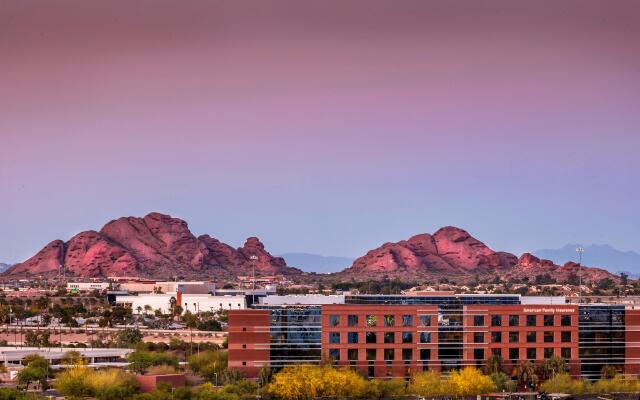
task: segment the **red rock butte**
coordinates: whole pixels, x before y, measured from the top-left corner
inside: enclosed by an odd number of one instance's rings
[[[31,258],[8,269],[3,275],[10,278],[25,277],[49,277],[57,275],[63,265],[67,275],[79,277],[136,276],[152,278],[217,279],[234,279],[239,275],[251,274],[254,264],[257,275],[304,276],[301,270],[287,266],[284,259],[272,256],[257,237],[249,237],[241,248],[234,248],[208,235],[196,237],[190,232],[186,221],[155,212],[142,217],[123,217],[108,223],[99,231],[87,231],[77,234],[68,241],[54,240]],[[332,274],[332,278],[357,280],[384,279],[397,279],[408,281],[445,278],[451,281],[463,282],[479,277],[497,277],[502,280],[513,278],[534,280],[536,276],[548,274],[555,280],[564,281],[578,272],[579,265],[571,262],[561,266],[526,253],[519,257],[509,253],[494,251],[462,229],[449,226],[440,229],[433,234],[420,234],[396,243],[386,243],[354,261],[353,265],[340,273]],[[587,282],[616,277],[603,269],[584,267],[582,271],[582,279]]]

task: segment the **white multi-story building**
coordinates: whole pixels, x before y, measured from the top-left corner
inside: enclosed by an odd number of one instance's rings
[[[183,312],[189,311],[195,313],[209,311],[213,312],[223,310],[237,310],[246,308],[246,301],[245,296],[241,295],[231,296],[214,296],[207,294],[186,294],[178,292],[170,292],[172,293],[154,294],[141,294],[136,296],[130,295],[116,295],[116,304],[124,305],[132,308],[133,314],[139,314],[152,313],[159,309],[161,313],[166,314],[171,312],[172,304],[178,305],[182,308]]]

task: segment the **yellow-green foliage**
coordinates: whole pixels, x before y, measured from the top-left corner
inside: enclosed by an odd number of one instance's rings
[[[483,374],[475,368],[471,367],[466,367],[461,370],[452,372],[449,377],[448,385],[456,396],[466,397],[489,393],[495,391],[496,387],[491,378]]]
[[[611,379],[602,379],[592,383],[584,380],[576,379],[572,379],[568,374],[564,373],[553,377],[541,385],[541,390],[548,393],[564,393],[577,395],[584,394],[605,394],[617,392],[636,392],[640,388],[637,380],[631,379],[627,379],[620,375],[617,375]]]
[[[437,372],[432,371],[428,371],[413,376],[407,389],[407,393],[425,397],[437,397],[444,396],[451,393],[450,388],[446,386]]]
[[[407,389],[407,384],[403,379],[395,378],[393,379],[384,380],[378,379],[368,381],[367,393],[365,397],[370,398],[381,398],[398,397],[406,395]]]
[[[118,369],[111,369],[95,371],[84,366],[78,365],[67,369],[59,374],[54,386],[58,391],[66,396],[77,397],[93,396],[101,400],[111,400],[126,399],[136,392],[138,388],[136,381],[130,374]]]
[[[337,369],[327,366],[300,365],[286,368],[274,375],[272,381],[267,387],[267,392],[277,398],[289,400],[296,400],[309,399],[317,397],[363,397],[367,395],[367,381],[355,371],[348,369]]]
[[[469,397],[492,392],[497,389],[491,378],[483,374],[475,368],[471,367],[467,367],[459,371],[453,371],[445,381],[437,372],[429,371],[428,372],[414,375],[408,388],[408,393],[425,397],[437,397],[451,395],[461,397]]]

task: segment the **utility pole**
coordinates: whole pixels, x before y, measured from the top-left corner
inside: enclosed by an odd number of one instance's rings
[[[256,285],[255,266],[256,262],[259,258],[255,255],[251,255],[250,258],[252,265],[252,308],[255,304],[255,295]]]
[[[579,261],[578,265],[579,267],[578,271],[579,283],[579,302],[581,301],[581,297],[582,279],[582,273],[581,269],[582,257],[582,253],[584,252],[584,248],[580,246],[576,248],[576,252],[578,253],[579,257]]]

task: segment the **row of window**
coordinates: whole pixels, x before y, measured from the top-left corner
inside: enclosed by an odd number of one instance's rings
[[[389,344],[396,343],[396,332],[385,332],[380,334],[382,337],[382,343]],[[378,332],[366,332],[364,336],[366,344],[373,344],[378,343]],[[414,343],[414,333],[409,331],[400,333],[401,343]],[[358,344],[360,337],[359,332],[347,332],[347,344]],[[520,332],[512,331],[505,335],[509,343],[520,343]],[[525,332],[525,343],[537,343],[538,332],[534,331]],[[341,332],[329,332],[329,344],[341,344]],[[431,343],[431,332],[420,332],[418,335],[418,343]],[[570,330],[560,332],[560,342],[565,343],[569,343],[573,340]],[[544,343],[554,343],[555,332],[550,331],[546,331],[542,334]],[[503,343],[503,332],[491,332],[491,343]],[[481,332],[474,332],[473,337],[473,343],[485,343],[485,333]]]
[[[520,358],[519,354],[520,348],[508,348],[508,360],[513,361],[518,361]],[[537,359],[537,348],[526,348],[526,360],[533,360]],[[571,348],[567,347],[561,347],[560,350],[560,356],[566,360],[571,359]],[[550,348],[543,348],[543,358],[549,358],[554,355],[554,348],[548,347]],[[474,359],[482,359],[484,358],[484,349],[479,349],[474,349]],[[502,356],[500,347],[496,349],[492,349],[493,354]],[[483,357],[479,358],[476,357],[476,353],[478,355],[482,354]],[[475,351],[477,350],[481,350],[482,353]]]
[[[381,349],[384,361],[392,361],[396,360],[396,349]],[[402,361],[409,361],[413,360],[413,348],[403,348],[400,353]],[[520,358],[520,348],[510,348],[508,351],[508,360],[517,362]],[[376,361],[378,349],[364,349],[366,361]],[[359,357],[359,349],[347,349],[347,361],[358,361]],[[538,348],[526,348],[525,352],[527,360],[533,360],[537,359],[538,352]],[[431,349],[419,349],[419,360],[431,360]],[[475,360],[485,360],[485,349],[474,349],[473,353]],[[565,347],[560,349],[560,356],[568,361],[571,357],[571,348]],[[340,349],[329,349],[329,357],[335,361],[340,361]],[[551,358],[554,354],[554,348],[542,348],[543,358]],[[492,349],[493,354],[501,355],[501,349]]]
[[[392,314],[382,315],[382,322],[383,326],[388,327],[396,326],[396,316]],[[402,315],[399,319],[402,327],[409,327],[414,326],[414,315]],[[378,316],[373,314],[365,315],[365,326],[372,327],[378,326]],[[530,327],[537,326],[538,315],[525,315],[525,325]],[[359,325],[359,315],[347,315],[347,326],[351,327],[355,327]],[[495,327],[499,326],[503,326],[503,315],[491,315],[491,326]],[[431,326],[431,315],[418,315],[419,322],[419,326]],[[520,326],[520,315],[508,315],[508,326]],[[555,326],[555,315],[543,315],[543,326]],[[473,318],[473,326],[485,326],[485,316],[476,314]],[[340,315],[329,315],[329,323],[331,327],[336,327],[340,326]],[[560,315],[560,326],[571,326],[571,315]]]
[[[382,316],[382,322],[383,326],[388,327],[396,326],[396,316],[391,314]],[[409,327],[414,326],[414,315],[402,315],[400,319],[402,327]],[[365,325],[371,327],[378,326],[378,315],[365,315]],[[359,325],[359,315],[347,315],[347,325],[350,327],[354,327]],[[421,315],[419,318],[419,326],[431,326],[431,316],[427,315]],[[330,315],[329,320],[330,327],[335,327],[340,326],[340,315]]]
[[[402,361],[411,361],[413,358],[413,348],[405,348],[400,351]],[[385,361],[395,361],[395,349],[382,349],[383,355]],[[376,361],[377,357],[377,349],[365,349],[365,359],[368,361]],[[358,361],[359,349],[347,349],[347,361]],[[431,357],[431,349],[419,349],[420,360],[429,360]],[[329,357],[336,361],[340,361],[340,349],[329,349]]]
[[[390,344],[395,343],[395,332],[385,332],[380,334],[384,343]],[[365,332],[365,343],[378,343],[378,332]],[[355,344],[359,343],[359,332],[347,332],[347,343],[351,344]],[[334,344],[339,344],[341,341],[341,332],[329,332],[329,343]],[[402,343],[413,343],[414,336],[413,332],[402,332],[400,335]],[[419,343],[431,343],[431,332],[420,332],[418,336],[419,338]]]
[[[525,325],[530,327],[537,326],[538,315],[525,315]],[[548,314],[543,316],[543,326],[555,326],[555,315]],[[495,327],[503,325],[503,315],[491,315],[491,326]],[[520,315],[508,315],[508,326],[520,326]],[[571,315],[560,315],[560,326],[571,326]],[[484,326],[484,316],[474,316],[474,326]]]
[[[520,343],[520,332],[511,331],[506,335],[508,339],[508,343]],[[527,344],[528,343],[537,343],[537,331],[530,331],[525,334]],[[503,339],[503,335],[502,332],[491,332],[491,343],[502,343]],[[545,331],[543,334],[543,343],[550,343],[554,342],[554,332],[550,331]],[[571,331],[562,331],[560,334],[560,342],[567,343],[571,342]],[[473,336],[474,343],[485,343],[485,334],[481,332],[476,332]]]

